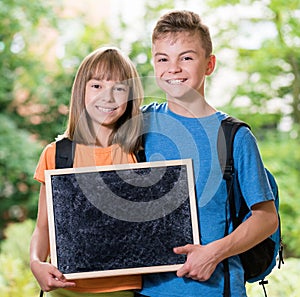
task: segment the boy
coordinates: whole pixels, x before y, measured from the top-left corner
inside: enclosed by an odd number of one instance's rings
[[[222,177],[217,152],[217,138],[220,121],[228,116],[209,105],[205,98],[205,78],[214,72],[216,59],[212,52],[212,45],[209,31],[197,14],[187,11],[173,11],[161,17],[154,29],[152,37],[152,51],[154,62],[155,74],[159,87],[166,93],[167,103],[159,104],[154,103],[144,108],[145,122],[145,149],[147,161],[190,158],[193,160],[201,240],[201,245],[188,245],[174,248],[175,253],[187,255],[187,261],[176,273],[165,273],[144,275],[142,295],[154,297],[177,297],[198,296],[221,297],[224,292],[224,271],[223,260],[229,257],[230,287],[231,296],[246,296],[243,268],[237,255],[255,245],[275,232],[278,223],[274,200],[255,139],[248,128],[242,127],[236,134],[234,145],[234,156],[236,173],[245,199],[253,214],[233,232],[225,237],[225,225],[229,215],[227,200],[226,184]]]

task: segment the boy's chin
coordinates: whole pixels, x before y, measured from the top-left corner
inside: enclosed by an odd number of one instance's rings
[[[183,101],[181,102],[187,101],[186,97],[184,96],[173,95],[167,94],[166,99],[169,101]]]
[[[190,101],[194,99],[199,97],[199,93],[198,96],[195,96],[195,92],[190,92],[186,91],[188,92],[166,92],[166,96],[167,100],[171,100],[186,101]]]
[[[188,86],[183,84],[173,85],[169,85],[165,83],[162,83],[158,86],[166,93],[167,97],[168,98],[172,98],[180,100],[188,99],[192,97],[199,96],[199,93],[195,90]]]
[[[165,88],[163,91],[166,93],[167,97],[167,98],[171,98],[180,100],[184,100],[184,98],[188,97],[190,92],[189,93],[189,89],[186,87],[171,87],[169,88]]]

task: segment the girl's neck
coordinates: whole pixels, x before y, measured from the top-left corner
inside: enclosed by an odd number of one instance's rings
[[[112,142],[111,141],[111,135],[113,131],[113,129],[112,127],[108,127],[100,125],[101,126],[97,127],[96,134],[97,132],[97,138],[94,146],[101,147],[105,148],[111,146]]]

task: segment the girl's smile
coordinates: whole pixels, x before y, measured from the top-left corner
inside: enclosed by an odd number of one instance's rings
[[[117,110],[118,107],[111,108],[107,108],[99,106],[96,106],[99,111],[105,113],[111,113],[116,110]]]
[[[126,109],[129,92],[129,88],[128,85],[112,80],[108,80],[90,79],[86,85],[85,100],[86,109],[95,126],[102,125],[109,126],[114,125],[121,116],[122,116]]]

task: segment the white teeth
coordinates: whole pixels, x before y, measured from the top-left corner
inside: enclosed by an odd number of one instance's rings
[[[177,85],[182,83],[183,81],[184,83],[184,79],[170,79],[172,80],[167,80],[168,83],[171,84]]]
[[[97,107],[99,111],[100,109],[101,112],[108,113],[113,112],[113,111],[117,109],[118,108],[107,108]]]

